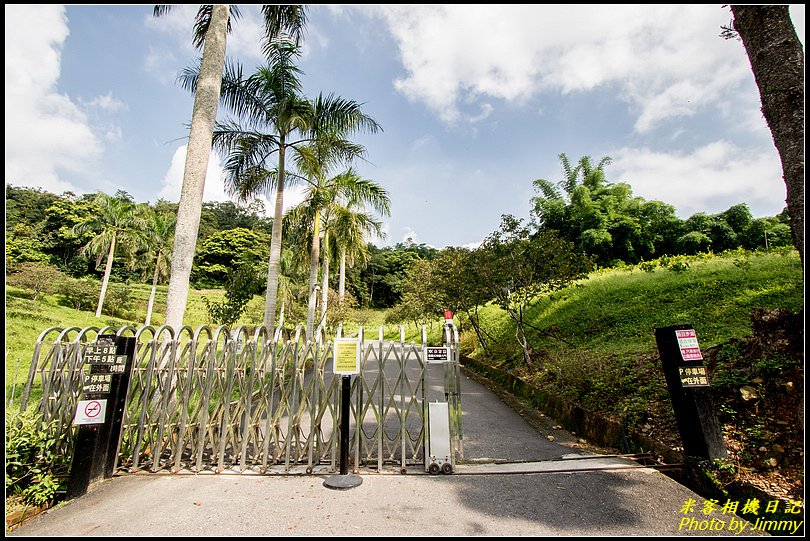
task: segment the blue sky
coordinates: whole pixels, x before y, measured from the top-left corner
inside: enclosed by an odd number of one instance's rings
[[[718,213],[737,203],[747,203],[756,217],[778,214],[786,204],[780,161],[760,109],[759,96],[742,43],[719,38],[720,27],[730,22],[729,8],[719,5],[582,6],[526,5],[312,6],[300,66],[305,94],[332,93],[360,102],[385,131],[355,138],[367,148],[368,163],[358,163],[358,172],[388,188],[393,204],[382,245],[410,239],[437,247],[475,245],[499,226],[501,213],[528,218],[534,179],[561,180],[560,152],[574,162],[582,156],[613,158],[605,173],[610,182],[628,182],[634,195],[673,204],[682,219],[696,212]],[[6,183],[41,188],[58,194],[127,191],[138,201],[178,200],[193,97],[176,83],[177,74],[196,60],[190,34],[196,6],[180,5],[168,16],[154,19],[151,6],[113,6],[5,5],[6,94]],[[228,41],[228,57],[245,65],[248,71],[261,63],[259,8],[245,5]],[[205,201],[226,200],[217,155],[209,163]],[[804,5],[790,9],[800,40],[804,43]],[[285,198],[288,205],[300,201],[300,193],[292,187]]]

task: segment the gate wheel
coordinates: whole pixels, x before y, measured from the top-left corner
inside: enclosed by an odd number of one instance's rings
[[[440,472],[440,468],[438,464],[436,463],[432,463],[429,467],[429,472],[431,475],[435,475],[439,473]]]
[[[452,469],[452,465],[448,462],[446,462],[442,465],[441,470],[443,474],[451,474],[453,470]]]

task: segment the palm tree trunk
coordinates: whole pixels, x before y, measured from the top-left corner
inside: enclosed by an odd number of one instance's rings
[[[114,232],[110,244],[110,248],[105,266],[105,270],[102,282],[100,294],[95,317],[100,318],[108,284],[112,266],[116,241],[116,236]]]
[[[324,249],[322,274],[321,299],[321,311],[320,324],[325,325],[327,309],[328,309],[328,295],[329,287],[328,283],[329,271],[329,259],[328,236],[328,230],[324,229]]]
[[[167,295],[166,324],[176,329],[181,328],[187,301],[190,276],[199,228],[206,173],[212,146],[212,136],[220,93],[225,55],[227,26],[229,15],[229,5],[215,5],[212,10],[210,25],[206,35],[198,84],[195,97],[176,226],[170,279]]]
[[[306,332],[307,340],[312,340],[313,337],[317,290],[316,290],[318,274],[320,254],[320,241],[319,237],[320,225],[320,211],[315,212],[313,231],[313,235],[310,264],[310,272],[308,289],[309,295],[308,300],[307,321]]]
[[[148,326],[150,325],[152,311],[156,294],[156,288],[159,276],[159,263],[162,253],[158,252],[155,269],[153,274],[153,278],[152,285],[148,302],[147,310],[145,320],[145,325]]]
[[[342,304],[344,300],[345,292],[345,277],[346,255],[346,251],[344,247],[341,252],[339,271],[339,287],[338,291],[339,295],[339,302]]]
[[[276,311],[282,239],[283,199],[285,172],[284,167],[286,138],[282,134],[279,139],[279,157],[278,176],[274,214],[268,270],[267,290],[263,325],[268,329],[268,335],[272,341],[275,330],[275,315]]]

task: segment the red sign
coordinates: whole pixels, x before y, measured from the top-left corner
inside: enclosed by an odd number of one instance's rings
[[[696,332],[692,329],[686,330],[676,330],[676,335],[683,360],[688,361],[703,360],[696,336]]]
[[[89,418],[94,418],[98,416],[101,411],[101,404],[97,401],[93,400],[88,402],[85,406],[85,415]]]
[[[101,424],[105,423],[106,413],[107,399],[92,399],[88,400],[79,400],[73,422],[74,425]]]

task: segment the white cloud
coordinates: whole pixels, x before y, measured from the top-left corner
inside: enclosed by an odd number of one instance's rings
[[[659,200],[675,206],[678,216],[685,218],[697,212],[704,212],[709,214],[721,212],[736,204],[747,203],[754,216],[771,216],[780,212],[785,205],[785,186],[782,178],[781,165],[775,152],[760,152],[738,147],[726,141],[720,140],[688,153],[677,153],[658,152],[647,149],[625,148],[609,152],[613,159],[608,177],[612,179],[616,176],[633,187],[633,194],[649,200]]]
[[[156,78],[159,82],[165,86],[173,86],[179,73],[181,62],[171,51],[149,45],[145,56],[144,65],[144,70]]]
[[[88,114],[88,122],[92,124],[94,132],[103,140],[107,142],[116,143],[122,141],[123,137],[123,130],[113,119],[115,113],[129,109],[127,104],[113,97],[111,90],[107,94],[95,97],[88,101],[77,99],[83,108]]]
[[[171,163],[163,179],[162,186],[156,197],[173,202],[179,201],[183,180],[187,146],[183,145],[177,148],[173,155]],[[228,196],[225,189],[224,173],[222,167],[222,159],[216,151],[212,151],[208,164],[203,198],[203,202],[222,202],[235,199]],[[290,207],[302,202],[305,196],[305,192],[303,186],[291,185],[285,188],[283,209],[285,213]],[[266,215],[271,218],[274,214],[275,202],[275,191],[269,194],[261,194],[256,197],[264,204]]]
[[[471,250],[475,250],[479,248],[483,242],[483,240],[464,244],[460,247]]]
[[[187,46],[190,51],[194,48],[191,43],[192,29],[199,5],[183,4],[179,5],[172,5],[169,11],[158,17],[154,16],[151,9],[144,19],[145,26],[166,34],[179,35],[184,33],[187,37]]]
[[[261,47],[264,33],[263,22],[259,6],[239,5],[241,16],[238,20],[232,22],[232,31],[227,38],[226,45],[228,57],[240,59],[243,63],[247,60],[261,62],[263,58]]]
[[[728,90],[746,81],[751,71],[737,42],[726,42],[719,37],[720,25],[729,23],[729,10],[718,5],[606,5],[589,7],[556,5],[385,5],[371,11],[383,17],[398,44],[405,73],[393,85],[411,100],[423,102],[447,123],[480,119],[463,111],[465,104],[476,104],[487,97],[518,102],[547,91],[564,93],[581,92],[613,84],[618,95],[628,102],[638,116],[637,130],[646,131],[667,118],[695,114],[700,108],[722,104]],[[492,104],[480,103],[485,117]]]
[[[303,202],[306,196],[305,187],[298,185],[293,185],[291,186],[286,186],[284,191],[283,206],[284,213],[291,207]],[[273,206],[275,203],[275,192],[273,195]]]
[[[87,103],[88,106],[98,108],[104,111],[113,112],[128,109],[125,103],[113,97],[112,92],[108,92],[107,94],[93,98],[90,102]]]
[[[418,235],[410,226],[406,226],[401,229],[405,232],[403,233],[401,240],[402,243],[410,242],[418,245]]]
[[[87,117],[69,97],[56,91],[61,67],[61,50],[69,32],[64,7],[55,5],[5,5],[5,174],[7,182],[18,185],[36,186],[55,193],[66,191],[83,191],[62,178],[60,172],[89,172],[102,150],[100,141],[91,128]]]
[[[183,179],[187,146],[183,145],[176,149],[169,168],[164,177],[162,187],[156,197],[172,202],[179,202]],[[223,175],[219,156],[213,151],[208,161],[203,200],[204,202],[217,201],[221,202],[229,200],[224,190]]]

